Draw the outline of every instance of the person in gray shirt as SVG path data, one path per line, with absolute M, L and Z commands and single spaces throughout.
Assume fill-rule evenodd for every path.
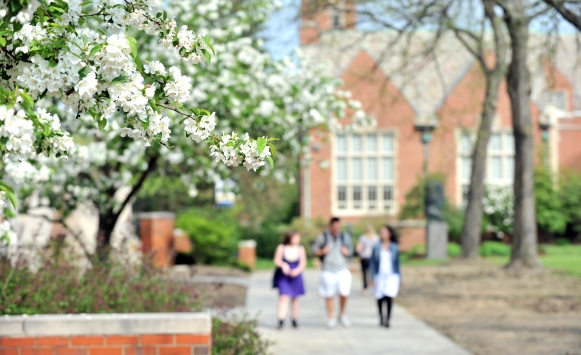
M 329 230 L 319 235 L 313 245 L 313 253 L 321 259 L 322 263 L 322 270 L 319 285 L 319 295 L 325 300 L 328 318 L 327 326 L 331 328 L 338 324 L 334 316 L 334 298 L 339 294 L 340 304 L 339 320 L 343 326 L 348 326 L 351 324 L 345 314 L 346 303 L 351 289 L 352 276 L 349 267 L 349 259 L 353 252 L 353 245 L 351 237 L 349 234 L 341 232 L 341 226 L 339 218 L 333 217 L 330 221 Z

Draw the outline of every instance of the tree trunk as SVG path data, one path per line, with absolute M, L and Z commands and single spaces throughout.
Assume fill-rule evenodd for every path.
M 505 19 L 511 40 L 512 55 L 507 77 L 508 92 L 511 100 L 515 148 L 514 203 L 514 235 L 512 239 L 512 252 L 509 267 L 524 267 L 528 268 L 540 266 L 537 250 L 537 236 L 534 191 L 534 162 L 533 127 L 531 113 L 530 91 L 531 93 L 530 76 L 527 68 L 528 42 L 528 31 L 529 21 L 525 14 L 525 7 L 524 0 L 513 0 Z
M 111 241 L 112 233 L 121 214 L 125 208 L 137 194 L 152 171 L 153 172 L 157 167 L 157 162 L 159 157 L 159 153 L 155 153 L 149 157 L 147 169 L 142 172 L 137 181 L 132 187 L 131 191 L 123 200 L 117 210 L 109 209 L 105 210 L 99 209 L 99 228 L 97 236 L 97 256 L 100 261 L 104 261 L 108 259 L 111 246 Z M 115 191 L 109 191 L 110 198 L 114 198 L 115 194 Z
M 477 258 L 479 255 L 479 250 L 481 234 L 481 228 L 483 213 L 484 183 L 485 171 L 487 159 L 487 148 L 491 131 L 492 125 L 496 112 L 498 100 L 498 92 L 503 76 L 503 72 L 499 71 L 497 72 L 491 72 L 487 74 L 486 92 L 481 121 L 472 157 L 472 168 L 468 200 L 461 238 L 462 252 L 462 257 L 467 258 Z
M 99 210 L 99 226 L 97 240 L 97 257 L 99 261 L 104 261 L 108 260 L 109 253 L 110 249 L 110 243 L 111 237 L 117 221 L 117 219 L 112 211 L 103 211 L 103 212 Z
M 479 254 L 483 208 L 485 170 L 487 159 L 487 148 L 491 132 L 492 124 L 497 110 L 499 89 L 506 72 L 507 67 L 508 45 L 505 37 L 502 20 L 496 13 L 494 9 L 494 0 L 482 0 L 486 18 L 490 21 L 494 36 L 495 50 L 495 61 L 492 69 L 488 69 L 486 58 L 487 54 L 482 50 L 476 54 L 486 78 L 486 89 L 480 125 L 477 138 L 472 157 L 472 167 L 467 207 L 461 237 L 463 258 L 477 258 Z

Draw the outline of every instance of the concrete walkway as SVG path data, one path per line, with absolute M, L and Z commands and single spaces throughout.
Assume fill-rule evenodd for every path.
M 467 351 L 424 323 L 418 320 L 401 307 L 396 305 L 392 315 L 391 328 L 387 329 L 379 327 L 375 300 L 372 296 L 362 297 L 359 279 L 354 277 L 353 291 L 347 307 L 347 314 L 353 324 L 349 329 L 338 326 L 334 329 L 327 329 L 323 300 L 317 296 L 318 270 L 306 270 L 305 275 L 307 294 L 300 299 L 299 322 L 299 329 L 293 329 L 288 322 L 282 332 L 276 329 L 277 290 L 271 289 L 272 272 L 255 272 L 251 278 L 247 296 L 247 312 L 252 316 L 258 316 L 260 332 L 267 338 L 275 342 L 271 351 L 273 355 L 471 355 Z

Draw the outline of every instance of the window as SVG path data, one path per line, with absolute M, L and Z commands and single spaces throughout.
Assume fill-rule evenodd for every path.
M 565 111 L 567 110 L 566 93 L 563 91 L 552 91 L 548 93 L 548 103 L 554 107 Z
M 511 185 L 514 177 L 514 138 L 511 132 L 496 132 L 490 135 L 488 146 L 488 156 L 485 171 L 485 183 L 495 185 Z M 473 134 L 463 132 L 460 137 L 458 147 L 458 176 L 461 204 L 465 206 L 468 199 L 469 188 L 472 166 L 472 150 L 475 139 Z
M 335 139 L 334 151 L 336 166 L 334 177 L 334 189 L 336 189 L 336 199 L 333 210 L 341 212 L 359 214 L 395 213 L 394 193 L 395 173 L 395 139 L 393 134 L 388 132 L 375 132 L 362 134 L 357 133 L 347 134 L 342 133 L 337 135 Z

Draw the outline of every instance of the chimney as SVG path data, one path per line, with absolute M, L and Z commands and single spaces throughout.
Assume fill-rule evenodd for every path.
M 356 11 L 352 0 L 303 0 L 301 7 L 301 16 L 300 37 L 301 45 L 306 45 L 318 43 L 322 31 L 332 30 L 351 29 L 355 28 L 356 18 Z

